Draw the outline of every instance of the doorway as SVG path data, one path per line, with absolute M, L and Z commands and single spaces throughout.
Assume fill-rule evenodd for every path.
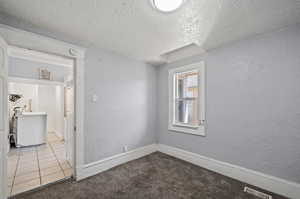
M 43 59 L 48 59 L 55 62 L 59 58 L 67 58 L 67 60 L 72 60 L 74 64 L 74 78 L 73 82 L 74 88 L 74 101 L 73 120 L 74 125 L 71 129 L 72 137 L 71 143 L 73 148 L 71 156 L 73 165 L 72 170 L 73 175 L 76 180 L 82 179 L 83 173 L 83 169 L 85 164 L 84 159 L 84 130 L 83 132 L 84 124 L 84 75 L 85 55 L 86 49 L 75 45 L 40 35 L 1 24 L 0 25 L 0 105 L 0 184 L 0 197 L 5 199 L 9 196 L 8 192 L 7 161 L 8 143 L 7 138 L 9 134 L 8 109 L 8 102 L 7 98 L 8 94 L 8 54 L 17 46 L 24 48 L 25 53 L 20 53 L 23 55 L 40 54 Z M 45 56 L 45 51 L 47 55 L 55 55 L 53 56 Z
M 74 140 L 73 136 L 74 118 L 74 60 L 39 52 L 30 51 L 29 55 L 26 50 L 14 47 L 8 57 L 8 95 L 9 131 L 7 152 L 7 195 L 11 196 L 31 190 L 36 188 L 72 177 L 74 173 Z

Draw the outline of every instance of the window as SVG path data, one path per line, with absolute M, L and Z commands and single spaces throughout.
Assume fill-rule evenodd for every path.
M 205 77 L 204 62 L 194 64 L 174 69 L 169 70 L 169 130 L 200 135 L 205 135 Z

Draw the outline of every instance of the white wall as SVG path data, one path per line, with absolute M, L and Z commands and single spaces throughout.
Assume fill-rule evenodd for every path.
M 63 118 L 64 110 L 63 108 L 64 104 L 63 86 L 49 85 L 28 84 L 22 83 L 15 83 L 11 82 L 9 85 L 9 93 L 16 94 L 22 94 L 23 97 L 16 103 L 10 103 L 10 105 L 19 106 L 23 107 L 26 104 L 28 108 L 28 103 L 29 99 L 32 99 L 32 112 L 47 112 L 47 124 L 48 132 L 56 132 L 59 137 L 63 138 L 64 134 L 64 116 Z
M 48 132 L 55 132 L 56 130 L 56 90 L 54 86 L 39 85 L 38 91 L 39 105 L 39 111 L 42 112 L 46 112 L 47 114 L 47 124 Z
M 22 94 L 23 97 L 21 99 L 14 103 L 8 103 L 11 105 L 23 107 L 26 105 L 28 110 L 29 103 L 29 100 L 32 100 L 32 111 L 38 111 L 38 103 L 39 105 L 38 96 L 38 85 L 30 84 L 26 84 L 9 82 L 9 88 L 8 90 L 9 94 Z
M 64 130 L 64 120 L 63 111 L 64 111 L 63 107 L 64 99 L 63 90 L 63 86 L 43 85 L 39 85 L 38 91 L 39 103 L 39 111 L 43 112 L 47 112 L 48 122 L 47 121 L 48 128 L 48 132 L 55 132 L 59 137 L 63 138 L 64 134 L 63 132 Z
M 271 33 L 264 34 L 229 44 L 221 48 L 215 49 L 203 56 L 191 58 L 175 63 L 159 68 L 159 96 L 158 100 L 159 142 L 223 161 L 292 181 L 300 183 L 300 149 L 300 25 L 296 25 Z M 206 61 L 207 78 L 207 136 L 203 137 L 168 131 L 168 69 L 192 63 L 202 60 Z

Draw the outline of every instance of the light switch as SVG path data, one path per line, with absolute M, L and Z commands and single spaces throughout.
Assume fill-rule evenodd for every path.
M 95 93 L 92 97 L 92 102 L 94 102 L 94 103 L 98 101 L 98 97 Z

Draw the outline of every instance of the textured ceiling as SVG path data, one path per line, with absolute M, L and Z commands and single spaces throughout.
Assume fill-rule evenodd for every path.
M 192 43 L 196 43 L 204 49 L 211 49 L 231 41 L 240 39 L 251 35 L 265 32 L 295 23 L 300 23 L 300 0 L 187 0 L 181 8 L 175 12 L 166 14 L 157 11 L 153 9 L 149 0 L 51 0 L 47 1 L 35 0 L 0 0 L 0 12 L 5 15 L 13 17 L 25 23 L 29 23 L 42 29 L 60 34 L 74 39 L 83 42 L 87 45 L 94 45 L 101 48 L 106 49 L 140 60 L 147 61 L 151 61 L 159 59 L 160 55 L 170 51 Z

